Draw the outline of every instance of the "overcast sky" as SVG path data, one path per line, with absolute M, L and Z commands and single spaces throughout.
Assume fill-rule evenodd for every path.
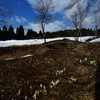
M 25 29 L 25 30 L 29 29 L 29 28 L 34 30 L 38 32 L 40 29 L 39 24 L 34 21 L 34 14 L 35 14 L 32 7 L 34 5 L 34 1 L 37 1 L 35 0 L 8 0 L 8 2 L 13 8 L 13 10 L 14 14 L 9 18 L 8 19 L 10 23 L 11 24 L 15 27 L 13 28 L 19 27 L 17 26 L 23 25 Z M 69 29 L 71 27 L 73 27 L 69 20 L 68 19 L 69 16 L 73 9 L 72 9 L 68 12 L 69 11 L 65 12 L 64 13 L 63 8 L 67 6 L 66 5 L 71 1 L 69 0 L 53 0 L 53 4 L 55 7 L 55 11 L 54 13 L 55 19 L 51 22 L 46 25 L 46 31 L 56 31 L 60 30 Z M 91 21 L 89 17 L 88 20 L 89 23 Z M 67 19 L 66 17 L 67 15 Z

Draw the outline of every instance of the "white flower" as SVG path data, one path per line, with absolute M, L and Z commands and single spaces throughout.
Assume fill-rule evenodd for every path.
M 66 69 L 67 68 L 64 68 L 64 72 Z
M 25 100 L 27 100 L 28 99 L 26 95 L 25 98 Z
M 75 78 L 71 77 L 71 79 L 70 77 L 71 81 L 76 82 L 78 80 Z
M 36 100 L 37 99 L 37 95 L 35 94 L 34 93 L 33 98 Z
M 54 83 L 57 85 L 58 85 L 60 81 L 58 80 Z
M 41 83 L 40 85 L 41 89 L 43 86 Z
M 53 87 L 51 84 L 50 86 L 51 90 Z
M 43 87 L 44 91 L 46 88 L 44 85 Z
M 51 83 L 54 87 L 54 83 L 55 84 L 53 80 Z
M 30 84 L 30 89 L 32 89 L 32 86 Z
M 87 58 L 86 58 L 83 60 L 87 61 Z
M 18 90 L 17 96 L 18 95 L 20 95 L 21 91 L 22 90 Z
M 83 62 L 81 59 L 80 61 L 81 65 Z

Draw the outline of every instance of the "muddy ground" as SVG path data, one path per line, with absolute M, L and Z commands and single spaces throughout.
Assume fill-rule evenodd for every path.
M 91 43 L 87 42 L 83 43 L 66 40 L 64 40 L 60 41 L 50 42 L 46 44 L 25 46 L 21 46 L 1 47 L 0 50 L 0 100 L 52 100 L 100 100 L 100 95 L 99 97 L 100 89 L 100 78 L 99 80 L 100 75 L 100 71 L 99 67 L 100 63 L 100 42 Z M 32 56 L 21 57 L 27 55 L 29 54 Z

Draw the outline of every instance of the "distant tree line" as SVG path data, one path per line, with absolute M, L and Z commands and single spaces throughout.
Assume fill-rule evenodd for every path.
M 19 27 L 18 26 L 15 32 L 14 29 L 12 25 L 11 24 L 9 28 L 8 28 L 5 26 L 3 26 L 0 30 L 0 40 L 10 40 L 14 39 L 18 40 L 31 39 L 42 39 L 43 37 L 42 31 L 40 30 L 38 34 L 36 31 L 35 31 L 31 29 L 28 29 L 28 32 L 27 30 L 26 35 L 23 27 L 21 24 Z M 46 38 L 50 38 L 63 37 L 75 37 L 78 35 L 74 33 L 78 30 L 59 30 L 61 31 L 51 32 L 46 32 Z M 83 28 L 82 31 L 82 36 L 95 36 L 95 30 L 89 29 L 90 28 L 87 29 Z M 97 36 L 100 36 L 100 29 L 98 29 L 98 33 Z

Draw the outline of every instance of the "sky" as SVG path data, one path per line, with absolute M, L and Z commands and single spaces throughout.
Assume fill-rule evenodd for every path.
M 34 5 L 34 1 L 37 1 L 35 0 L 7 0 L 9 5 L 11 6 L 13 11 L 13 15 L 8 18 L 7 19 L 14 28 L 15 29 L 21 25 L 23 25 L 23 26 L 26 32 L 27 30 L 28 29 L 33 29 L 35 31 L 39 32 L 40 29 L 41 31 L 40 25 L 35 21 L 34 17 L 35 13 L 32 7 Z M 74 26 L 71 24 L 73 23 L 69 23 L 71 22 L 68 20 L 69 15 L 72 11 L 74 9 L 72 9 L 68 12 L 64 12 L 63 10 L 69 2 L 71 0 L 53 0 L 53 4 L 55 7 L 54 17 L 55 17 L 53 21 L 47 24 L 46 25 L 46 31 L 52 31 L 50 32 L 62 30 L 69 29 Z M 92 21 L 90 20 L 92 19 L 88 18 L 88 22 Z M 0 0 L 1 1 L 6 1 L 4 0 Z
M 35 31 L 39 32 L 40 29 L 41 31 L 40 25 L 36 22 L 34 18 L 34 13 L 35 15 L 33 8 L 32 9 L 33 2 L 36 0 L 8 0 L 8 2 L 10 5 L 11 7 L 12 5 L 13 15 L 8 18 L 8 19 L 10 23 L 8 24 L 11 24 L 15 29 L 21 25 L 23 25 L 24 28 L 27 32 L 27 29 L 33 29 Z M 70 22 L 64 18 L 62 11 L 63 9 L 62 10 L 64 3 L 65 2 L 61 2 L 56 5 L 60 5 L 59 4 L 61 5 L 59 6 L 54 14 L 55 15 L 54 18 L 55 16 L 54 20 L 46 25 L 46 31 L 52 31 L 50 32 L 55 31 L 63 30 L 67 28 L 67 24 L 71 23 Z M 57 0 L 53 1 L 57 3 L 58 2 Z M 64 1 L 66 0 L 61 0 Z

